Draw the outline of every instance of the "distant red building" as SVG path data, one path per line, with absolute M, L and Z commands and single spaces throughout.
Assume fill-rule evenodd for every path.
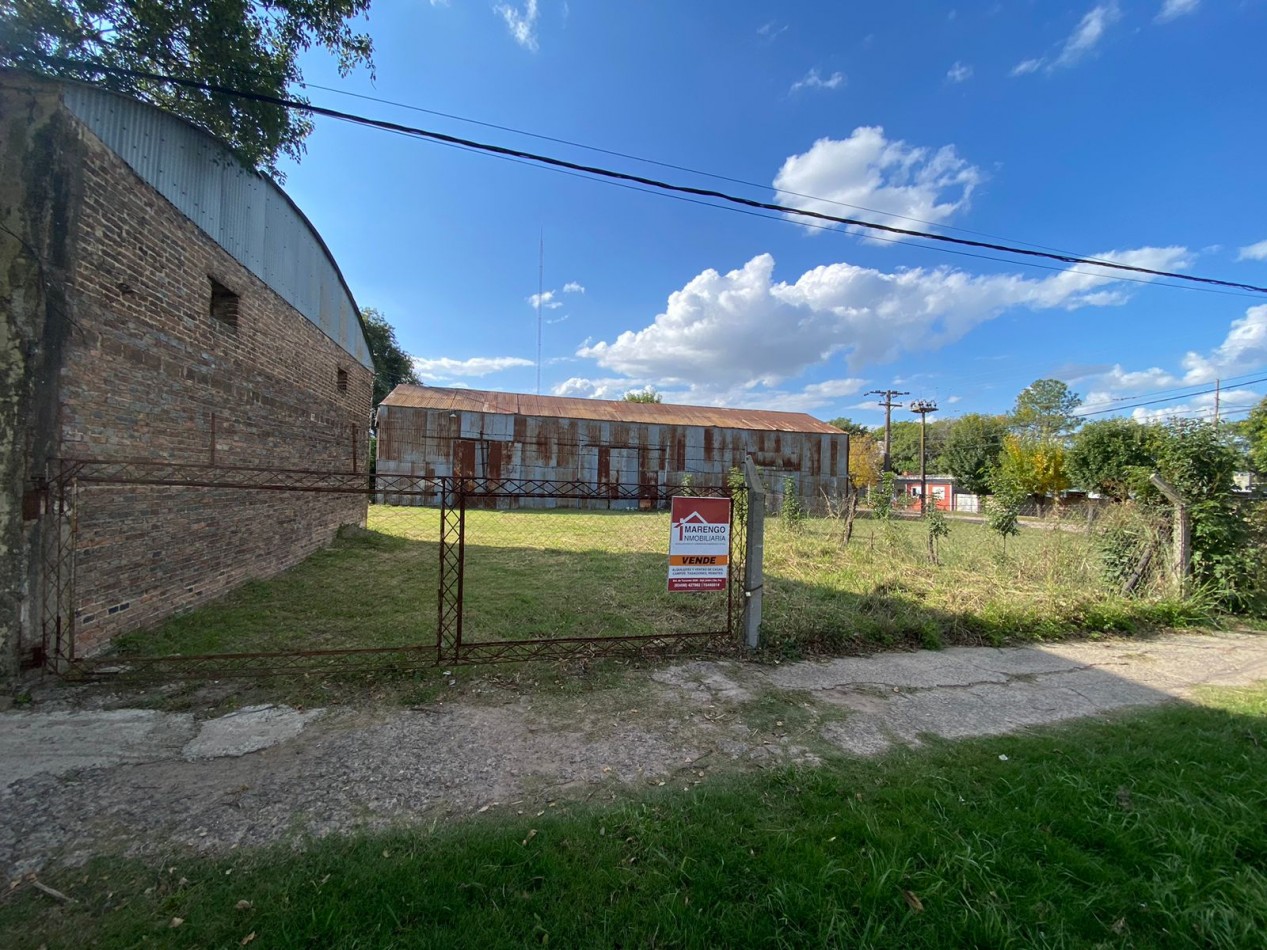
M 930 500 L 929 503 L 942 511 L 954 511 L 955 477 L 947 475 L 928 475 L 925 480 Z M 908 504 L 918 507 L 921 490 L 921 481 L 918 475 L 901 474 L 894 477 L 895 491 L 898 496 L 909 500 Z

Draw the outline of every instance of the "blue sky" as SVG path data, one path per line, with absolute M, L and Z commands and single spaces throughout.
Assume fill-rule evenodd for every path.
M 327 56 L 312 54 L 304 64 L 313 103 L 759 199 L 953 234 L 962 233 L 1267 285 L 1266 1 L 1255 0 L 1108 0 L 1098 3 L 587 2 L 583 0 L 375 0 L 367 27 L 376 45 L 376 81 L 363 71 L 342 79 Z M 1129 405 L 1160 391 L 1201 390 L 1223 379 L 1223 412 L 1242 411 L 1267 392 L 1267 345 L 1267 299 L 1112 280 L 1092 268 L 986 260 L 710 208 L 320 118 L 303 163 L 286 166 L 288 190 L 326 239 L 360 303 L 383 311 L 428 383 L 529 392 L 536 390 L 538 241 L 545 241 L 542 392 L 615 398 L 627 390 L 653 385 L 671 402 L 760 407 L 881 422 L 871 389 L 893 386 L 939 402 L 945 414 L 1004 411 L 1034 378 L 1058 375 L 1087 399 L 1087 410 Z M 369 96 L 740 179 L 740 185 L 346 95 Z M 1197 395 L 1135 411 L 1208 414 L 1213 397 Z

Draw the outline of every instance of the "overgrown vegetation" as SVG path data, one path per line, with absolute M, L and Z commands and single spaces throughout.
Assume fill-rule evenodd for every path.
M 929 564 L 930 521 L 861 519 L 847 546 L 836 518 L 807 517 L 792 529 L 781 518 L 766 521 L 764 642 L 773 656 L 872 650 L 895 646 L 1018 642 L 1092 633 L 1181 625 L 1209 619 L 1207 601 L 1181 602 L 1163 584 L 1124 595 L 1116 582 L 1106 581 L 1099 551 L 1082 524 L 1021 529 L 1003 553 L 989 526 L 957 521 L 952 535 L 935 538 L 938 564 Z M 464 637 L 469 640 L 704 631 L 724 626 L 725 594 L 682 595 L 665 592 L 668 513 L 469 510 L 467 516 Z M 270 581 L 253 583 L 213 604 L 121 640 L 121 653 L 218 653 L 435 643 L 439 514 L 434 508 L 373 508 L 369 531 L 350 531 L 329 549 Z
M 13 889 L 0 902 L 0 944 L 16 949 L 49 946 L 285 947 L 764 946 L 968 947 L 1149 946 L 1251 947 L 1260 945 L 1267 917 L 1267 688 L 1209 693 L 1203 706 L 1177 705 L 1127 717 L 958 743 L 936 742 L 874 760 L 839 757 L 816 769 L 791 769 L 641 792 L 613 806 L 565 806 L 521 817 L 500 808 L 472 820 L 380 835 L 326 839 L 211 860 L 193 853 L 167 855 L 160 863 L 108 858 L 44 875 L 41 881 L 72 899 L 63 904 L 29 886 Z

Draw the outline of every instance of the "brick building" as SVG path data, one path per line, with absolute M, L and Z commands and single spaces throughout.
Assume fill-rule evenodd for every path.
M 243 167 L 222 144 L 174 115 L 93 87 L 0 70 L 0 357 L 0 535 L 4 539 L 0 577 L 0 678 L 46 645 L 44 554 L 52 527 L 40 487 L 52 460 L 81 459 L 203 466 L 348 471 L 364 453 L 372 389 L 372 364 L 355 302 L 321 237 L 275 182 Z M 81 653 L 222 593 L 249 578 L 266 576 L 294 564 L 330 540 L 341 524 L 364 522 L 365 497 L 147 484 L 137 479 L 74 488 L 74 640 Z

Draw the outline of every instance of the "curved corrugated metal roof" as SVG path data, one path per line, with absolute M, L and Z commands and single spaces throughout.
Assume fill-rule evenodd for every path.
M 401 384 L 390 393 L 381 405 L 468 412 L 595 420 L 601 421 L 842 435 L 841 430 L 806 414 L 767 410 L 722 408 L 534 395 L 467 389 L 456 389 Z
M 374 369 L 356 301 L 323 238 L 293 200 L 270 178 L 245 167 L 221 141 L 181 117 L 130 97 L 83 83 L 4 69 L 0 79 L 52 85 L 60 89 L 65 107 L 137 174 L 224 249 L 360 363 Z

